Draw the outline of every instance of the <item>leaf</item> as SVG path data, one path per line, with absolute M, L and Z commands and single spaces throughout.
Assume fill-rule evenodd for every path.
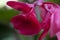
M 15 10 L 11 10 L 3 9 L 4 8 L 0 9 L 0 21 L 7 22 L 9 22 L 11 18 L 17 14 L 19 13 Z
M 60 0 L 47 0 L 50 2 L 54 2 L 60 5 Z

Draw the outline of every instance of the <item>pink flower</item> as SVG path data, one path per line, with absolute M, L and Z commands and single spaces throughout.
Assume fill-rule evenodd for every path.
M 36 17 L 33 7 L 31 7 L 28 5 L 24 3 L 12 1 L 8 1 L 10 2 L 7 2 L 7 6 L 8 5 L 17 10 L 22 11 L 22 13 L 15 16 L 11 19 L 11 22 L 16 30 L 21 34 L 24 35 L 35 35 L 39 33 L 41 29 L 41 26 Z
M 48 31 L 50 32 L 50 37 L 53 37 L 54 35 L 57 35 L 58 38 L 58 40 L 60 40 L 59 36 L 60 38 L 59 31 L 60 31 L 60 25 L 59 24 L 60 24 L 60 14 L 59 14 L 60 13 L 59 9 L 60 10 L 60 6 L 54 3 L 51 3 L 51 2 L 43 2 L 42 0 L 41 1 L 39 0 L 33 3 L 33 4 L 29 4 L 29 3 L 15 2 L 15 1 L 9 1 L 9 2 L 7 2 L 7 5 L 11 6 L 13 8 L 19 11 L 22 11 L 22 13 L 21 14 L 19 14 L 13 17 L 13 18 L 11 19 L 11 23 L 13 24 L 15 29 L 16 29 L 20 34 L 23 34 L 23 35 L 35 35 L 39 33 L 42 28 L 43 30 L 42 34 L 40 35 L 39 40 L 43 40 L 43 38 L 47 35 Z M 40 22 L 37 20 L 36 14 L 35 14 L 34 7 L 38 5 L 40 7 L 40 10 L 41 10 L 40 16 L 42 20 L 42 22 Z M 32 5 L 30 6 L 30 5 Z M 40 2 L 39 1 L 40 1 Z M 41 3 L 40 3 L 41 2 Z M 40 24 L 41 23 L 41 24 Z
M 37 5 L 40 6 L 40 8 L 42 11 L 41 11 L 41 18 L 42 18 L 41 26 L 43 27 L 43 31 L 40 37 L 39 37 L 39 40 L 43 40 L 43 39 L 47 34 L 50 28 L 51 29 L 50 34 L 51 34 L 50 36 L 52 35 L 52 36 L 57 33 L 56 32 L 59 30 L 57 29 L 56 23 L 54 24 L 55 21 L 51 22 L 53 19 L 56 20 L 56 19 L 52 18 L 52 15 L 54 15 L 54 14 L 57 15 L 55 18 L 57 18 L 57 16 L 58 16 L 58 19 L 57 20 L 59 20 L 60 19 L 59 16 L 58 16 L 59 14 L 56 14 L 60 12 L 57 9 L 55 13 L 55 10 L 57 8 L 60 9 L 60 8 L 58 8 L 60 6 L 54 3 L 51 3 L 51 2 L 43 2 L 42 5 Z M 52 28 L 51 25 L 55 25 Z M 59 24 L 59 23 L 58 23 Z M 58 35 L 58 34 L 57 34 Z M 59 37 L 59 36 L 58 37 Z
M 58 40 L 60 40 L 60 33 L 59 35 L 60 29 L 60 24 L 59 26 L 60 22 L 60 14 L 58 13 L 60 13 L 59 9 L 60 11 L 60 6 L 54 3 L 48 2 L 44 2 L 42 5 L 42 7 L 45 9 L 41 11 L 45 11 L 44 10 L 46 11 L 42 13 L 41 16 L 43 20 L 42 21 L 42 26 L 44 30 L 39 39 L 39 40 L 43 40 L 44 36 L 45 37 L 49 30 L 50 28 L 50 37 L 54 37 L 52 36 L 57 35 Z M 50 13 L 50 17 L 49 15 Z M 45 21 L 45 19 L 46 19 L 46 20 Z

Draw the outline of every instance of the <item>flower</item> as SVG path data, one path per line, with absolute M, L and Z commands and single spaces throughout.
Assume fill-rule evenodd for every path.
M 24 35 L 35 35 L 39 33 L 41 29 L 41 26 L 36 17 L 33 7 L 31 7 L 26 4 L 21 2 L 10 1 L 6 3 L 8 4 L 6 5 L 8 5 L 17 10 L 22 11 L 22 13 L 15 16 L 11 19 L 11 22 L 16 30 L 21 34 Z
M 58 31 L 58 29 L 56 29 L 57 27 L 55 21 L 52 21 L 53 19 L 56 20 L 56 19 L 52 18 L 52 15 L 54 15 L 54 14 L 57 15 L 57 13 L 59 13 L 57 9 L 55 13 L 55 10 L 57 8 L 60 9 L 59 7 L 60 6 L 54 3 L 51 3 L 51 2 L 42 2 L 42 4 L 41 5 L 37 5 L 40 6 L 40 10 L 41 10 L 40 16 L 42 20 L 41 25 L 42 26 L 43 30 L 42 34 L 40 35 L 39 40 L 43 40 L 43 39 L 46 35 L 50 29 L 50 36 L 53 36 L 54 34 L 56 34 L 57 31 Z M 59 36 L 57 36 L 59 40 Z M 58 16 L 58 19 L 60 19 Z M 57 18 L 57 16 L 56 17 Z M 58 35 L 58 33 L 57 34 Z M 59 14 L 58 15 L 59 15 Z M 51 21 L 52 21 L 52 22 Z M 59 21 L 58 22 L 59 22 Z M 55 24 L 54 24 L 55 23 Z M 54 26 L 53 25 L 54 25 Z M 53 27 L 52 27 L 53 26 Z M 55 26 L 56 26 L 56 27 Z
M 19 33 L 23 35 L 35 35 L 39 33 L 42 28 L 43 30 L 42 34 L 40 35 L 39 40 L 43 40 L 43 38 L 46 36 L 47 33 L 48 33 L 48 30 L 50 32 L 50 37 L 53 37 L 54 35 L 57 35 L 58 40 L 60 40 L 60 38 L 59 38 L 60 36 L 59 36 L 59 32 L 60 32 L 60 25 L 59 24 L 60 24 L 60 14 L 59 15 L 60 11 L 59 11 L 60 10 L 60 6 L 54 3 L 51 3 L 51 2 L 43 2 L 43 1 L 41 1 L 39 2 L 39 0 L 37 0 L 36 2 L 33 3 L 33 4 L 29 4 L 29 3 L 15 2 L 15 1 L 9 1 L 9 2 L 7 2 L 7 5 L 9 5 L 11 7 L 19 11 L 22 11 L 22 13 L 15 16 L 11 19 L 11 23 L 14 25 L 14 27 Z M 38 20 L 36 16 L 36 14 L 34 10 L 34 7 L 38 5 L 40 7 L 40 10 L 41 10 L 40 17 L 41 17 L 42 21 L 40 22 Z M 40 2 L 42 2 L 40 3 Z M 30 5 L 32 5 L 30 6 Z
M 60 27 L 59 29 L 60 25 L 59 27 L 60 21 L 59 22 L 60 19 L 59 14 L 60 16 L 59 12 L 60 13 L 59 9 L 60 11 L 60 6 L 54 3 L 48 2 L 44 2 L 42 5 L 42 7 L 45 9 L 41 11 L 45 11 L 44 10 L 46 11 L 41 14 L 42 20 L 42 26 L 44 30 L 39 39 L 40 40 L 41 40 L 45 37 L 49 30 L 50 32 L 50 37 L 53 37 L 55 34 L 57 36 L 58 40 L 60 40 L 59 36 L 60 37 L 59 31 L 60 33 Z M 50 13 L 50 17 L 49 15 Z M 47 17 L 46 18 L 46 16 L 47 16 Z M 46 19 L 46 20 L 45 21 L 45 19 Z

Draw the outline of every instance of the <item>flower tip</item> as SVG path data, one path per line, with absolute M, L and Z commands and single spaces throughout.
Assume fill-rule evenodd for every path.
M 13 1 L 8 1 L 7 4 L 9 6 L 10 6 L 15 2 Z
M 5 4 L 9 5 L 10 3 L 10 1 L 9 1 Z
M 10 1 L 9 2 L 8 0 L 7 5 L 19 11 L 21 11 L 28 12 L 31 8 L 26 4 L 22 2 Z

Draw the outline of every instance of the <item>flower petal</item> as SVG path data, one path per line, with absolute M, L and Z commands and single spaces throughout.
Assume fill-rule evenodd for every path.
M 32 11 L 33 12 L 29 12 L 29 14 L 21 14 L 13 17 L 11 21 L 14 26 L 14 27 L 20 34 L 25 35 L 35 35 L 39 33 L 41 29 L 41 26 L 36 17 L 34 12 Z
M 41 35 L 40 34 L 39 40 L 43 40 L 43 39 L 47 34 L 50 28 L 50 20 L 51 14 L 49 12 L 46 16 L 46 17 L 42 22 L 41 26 L 42 26 L 44 30 Z
M 40 14 L 42 19 L 44 19 L 47 13 L 51 11 L 52 13 L 54 9 L 56 6 L 56 8 L 60 6 L 54 3 L 49 2 L 45 2 L 41 5 L 40 6 L 41 11 L 42 10 L 41 14 Z M 42 9 L 41 10 L 41 8 L 42 8 Z M 44 11 L 44 12 L 43 13 L 43 11 Z
M 44 30 L 40 37 L 39 40 L 43 40 L 44 37 L 45 37 L 51 27 L 50 27 L 50 23 L 51 23 L 51 15 L 54 14 L 53 12 L 54 12 L 55 9 L 54 9 L 56 7 L 56 8 L 59 8 L 55 4 L 54 5 L 50 3 L 43 3 L 42 7 L 44 10 L 42 10 L 43 14 L 42 15 L 43 18 L 42 18 L 43 19 L 41 25 L 43 27 Z M 56 31 L 53 31 L 53 34 L 52 35 L 58 30 L 56 29 Z M 53 27 L 51 31 L 53 30 Z M 52 24 L 53 25 L 54 23 Z M 44 11 L 44 10 L 46 10 Z M 55 30 L 55 28 L 54 29 Z M 43 11 L 44 11 L 44 12 Z M 45 11 L 46 11 L 46 12 Z M 45 12 L 45 13 L 44 13 Z M 55 25 L 56 26 L 56 25 Z
M 27 4 L 21 2 L 9 1 L 8 0 L 7 5 L 17 10 L 27 12 L 31 9 Z
M 60 40 L 60 31 L 56 33 L 58 40 Z
M 55 34 L 56 36 L 56 33 L 60 31 L 60 10 L 59 12 L 60 8 L 59 6 L 58 8 L 56 8 L 52 11 L 55 11 L 51 13 L 53 13 L 51 17 L 51 26 L 50 31 L 50 35 L 52 38 Z

